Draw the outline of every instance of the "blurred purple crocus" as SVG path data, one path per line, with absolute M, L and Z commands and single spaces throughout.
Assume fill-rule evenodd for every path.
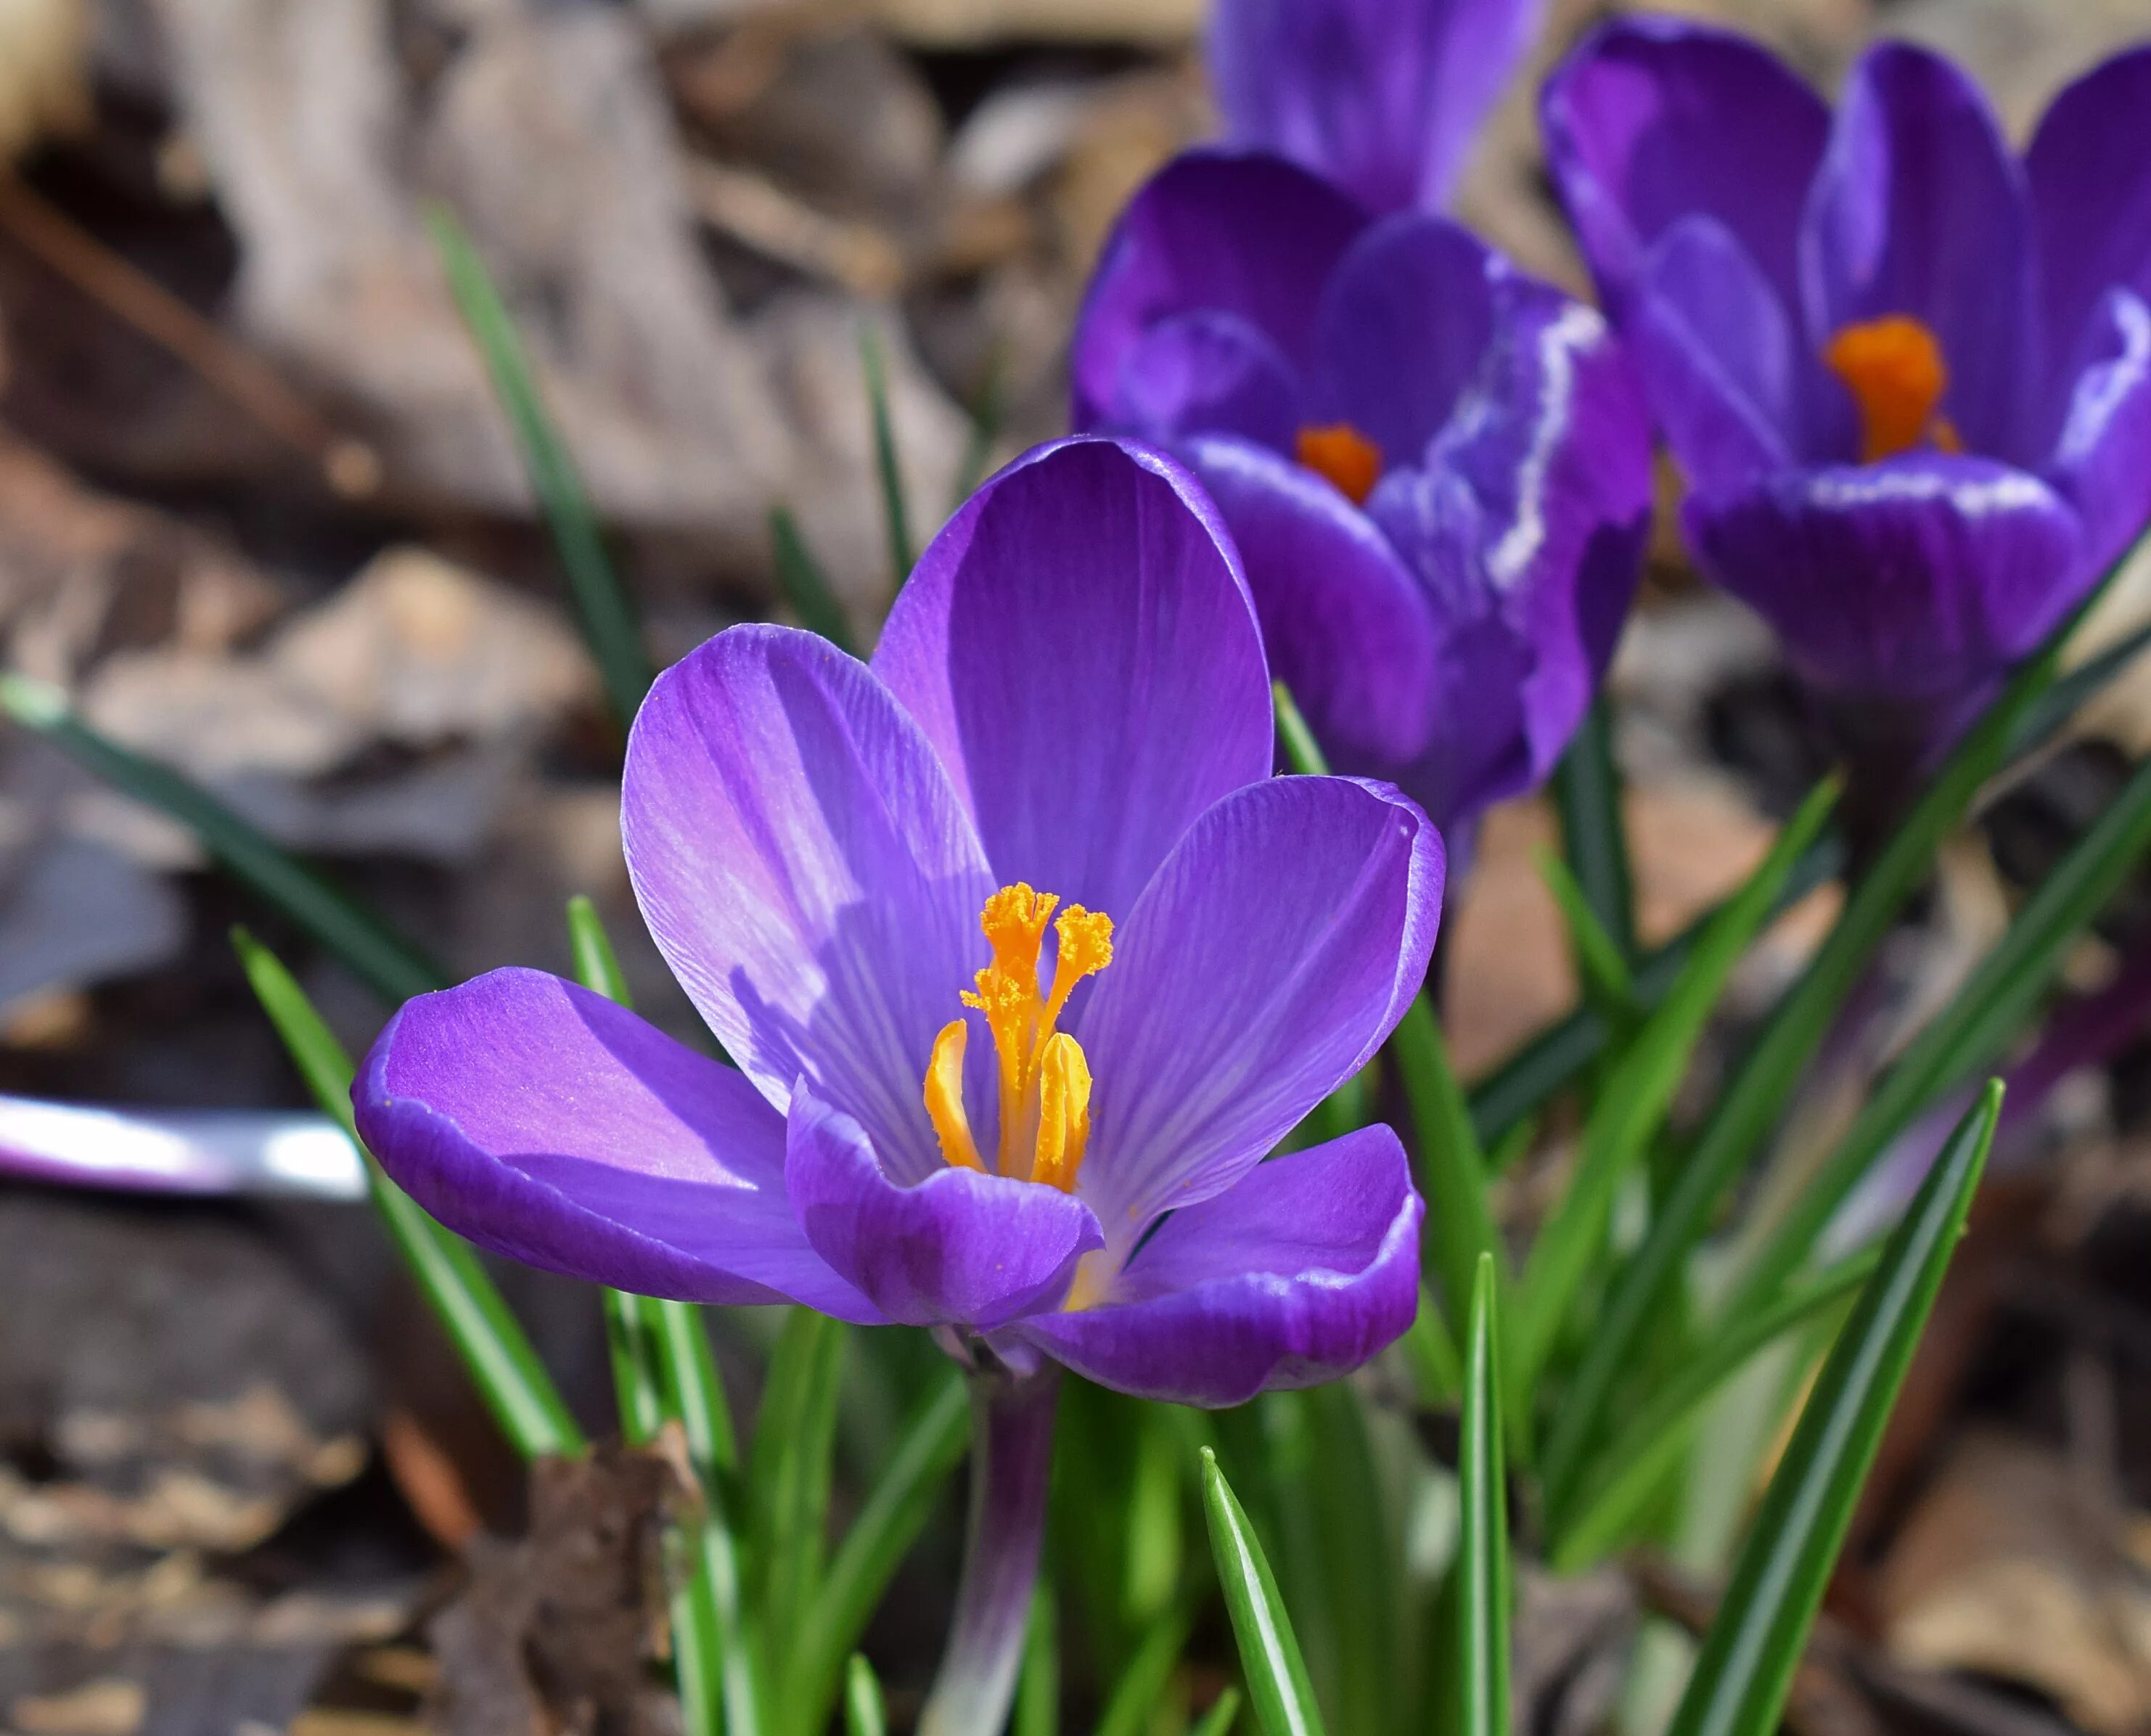
M 1771 621 L 1799 670 L 1821 690 L 1924 717 L 1931 735 L 2041 639 L 2126 545 L 2151 509 L 2151 159 L 2141 143 L 2151 99 L 2151 50 L 2112 59 L 2062 93 L 2021 159 L 2010 150 L 1980 89 L 1948 60 L 1902 43 L 1877 45 L 1855 66 L 1835 115 L 1800 78 L 1754 43 L 1714 28 L 1637 18 L 1588 38 L 1546 85 L 1541 110 L 1551 166 L 1610 311 L 1631 347 L 1656 418 L 1690 485 L 1683 521 L 1705 569 Z
M 1539 10 L 1537 0 L 1215 0 L 1208 40 L 1209 67 L 1228 143 L 1273 152 L 1328 178 L 1376 212 L 1441 209 L 1482 120 L 1501 93 L 1530 41 Z
M 1125 431 L 1168 447 L 1200 476 L 1241 547 L 1270 656 L 1338 769 L 1390 777 L 1424 806 L 1460 850 L 1479 811 L 1544 778 L 1583 716 L 1634 592 L 1652 498 L 1647 422 L 1629 372 L 1598 312 L 1522 274 L 1449 220 L 1409 211 L 1379 219 L 1329 181 L 1273 155 L 1205 149 L 1175 159 L 1137 194 L 1104 250 L 1073 341 L 1073 417 L 1077 426 Z
M 625 772 L 622 828 L 634 889 L 659 948 L 739 1070 L 692 1051 L 605 1000 L 542 973 L 508 969 L 407 1004 L 382 1032 L 354 1088 L 360 1130 L 389 1173 L 450 1227 L 510 1258 L 646 1294 L 727 1303 L 795 1301 L 850 1321 L 926 1325 L 974 1365 L 1015 1377 L 982 1379 L 979 1513 L 951 1648 L 926 1726 L 943 1733 L 997 1729 L 1012 1680 L 1036 1556 L 1050 1438 L 1050 1360 L 1126 1392 L 1217 1406 L 1355 1367 L 1401 1334 L 1415 1312 L 1420 1205 L 1395 1133 L 1382 1126 L 1264 1163 L 1283 1135 L 1375 1051 L 1418 989 L 1431 949 L 1445 870 L 1440 838 L 1394 787 L 1340 778 L 1273 778 L 1270 684 L 1254 611 L 1232 541 L 1185 472 L 1153 451 L 1104 439 L 1044 447 L 990 480 L 934 539 L 900 597 L 870 666 L 807 633 L 766 625 L 727 630 L 660 676 L 634 725 Z

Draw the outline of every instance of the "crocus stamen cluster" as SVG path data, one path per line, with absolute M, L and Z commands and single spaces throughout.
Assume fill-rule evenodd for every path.
M 1349 422 L 1300 427 L 1295 438 L 1295 455 L 1300 463 L 1330 481 L 1354 505 L 1364 505 L 1383 473 L 1383 454 L 1379 446 Z
M 1837 332 L 1824 352 L 1824 361 L 1851 393 L 1861 420 L 1862 461 L 1871 464 L 1926 445 L 1945 453 L 1961 453 L 1964 445 L 1952 423 L 1938 411 L 1948 389 L 1949 374 L 1941 342 L 1927 324 L 1907 314 L 1892 314 L 1847 325 Z
M 993 950 L 993 959 L 976 973 L 976 989 L 961 995 L 964 1004 L 983 1013 L 997 1051 L 1000 1120 L 996 1172 L 1072 1192 L 1090 1136 L 1092 1081 L 1086 1055 L 1075 1037 L 1055 1028 L 1076 985 L 1112 962 L 1111 918 L 1073 903 L 1053 919 L 1060 898 L 1021 881 L 1000 888 L 985 901 L 979 924 Z M 924 1103 L 945 1160 L 953 1167 L 984 1170 L 962 1096 L 969 1025 L 960 1018 L 943 1026 L 935 1040 L 924 1083 Z M 1040 994 L 1040 951 L 1050 920 L 1059 941 L 1050 988 Z

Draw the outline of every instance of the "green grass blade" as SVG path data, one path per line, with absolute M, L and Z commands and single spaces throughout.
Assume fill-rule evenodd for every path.
M 1323 1728 L 1303 1660 L 1268 1561 L 1241 1506 L 1217 1463 L 1213 1450 L 1202 1449 L 1203 1501 L 1213 1557 L 1258 1722 L 1265 1736 L 1321 1736 Z
M 460 1355 L 505 1437 L 524 1458 L 580 1453 L 586 1443 L 530 1342 L 468 1244 L 437 1223 L 389 1179 L 358 1140 L 350 1099 L 354 1070 L 347 1056 L 281 962 L 242 929 L 232 939 L 250 984 L 321 1109 L 338 1122 L 363 1154 L 372 1199 L 412 1276 Z
M 880 1683 L 868 1661 L 862 1654 L 853 1653 L 848 1663 L 844 1700 L 846 1736 L 886 1736 L 887 1726 L 885 1709 Z
M 1278 744 L 1286 763 L 1294 775 L 1327 776 L 1329 771 L 1325 756 L 1286 684 L 1280 679 L 1272 682 Z
M 1736 963 L 1769 915 L 1793 863 L 1818 833 L 1836 798 L 1839 785 L 1830 779 L 1814 791 L 1781 833 L 1766 858 L 1709 924 L 1663 1004 L 1651 1015 L 1612 1071 L 1587 1122 L 1576 1175 L 1534 1243 L 1517 1288 L 1509 1395 L 1520 1419 L 1589 1267 L 1602 1248 L 1617 1189 L 1663 1121 L 1693 1050 Z
M 1418 1179 L 1428 1207 L 1421 1242 L 1423 1263 L 1438 1293 L 1452 1332 L 1459 1334 L 1468 1317 L 1478 1263 L 1482 1255 L 1499 1258 L 1500 1241 L 1486 1195 L 1485 1162 L 1465 1096 L 1449 1060 L 1445 1042 L 1427 995 L 1415 998 L 1390 1039 L 1389 1050 L 1404 1084 L 1415 1136 Z
M 608 556 L 594 511 L 569 453 L 544 405 L 522 341 L 478 252 L 460 223 L 445 205 L 434 202 L 427 209 L 427 223 L 459 311 L 486 364 L 497 398 L 509 423 L 534 493 L 548 523 L 590 653 L 600 671 L 612 709 L 623 726 L 631 721 L 654 677 L 634 609 Z
M 1621 782 L 1613 755 L 1612 715 L 1609 702 L 1602 694 L 1597 698 L 1556 768 L 1551 791 L 1561 822 L 1566 863 L 1587 907 L 1623 964 L 1636 954 L 1632 875 L 1621 802 Z
M 843 1660 L 857 1643 L 902 1557 L 923 1530 L 946 1481 L 965 1455 L 970 1439 L 970 1410 L 962 1378 L 951 1368 L 941 1384 L 907 1425 L 877 1484 L 833 1556 L 797 1640 L 791 1680 L 797 1685 L 804 1728 L 818 1729 L 833 1695 Z
M 1632 1013 L 1635 999 L 1635 983 L 1627 959 L 1616 938 L 1604 926 L 1588 893 L 1566 863 L 1549 850 L 1538 851 L 1536 863 L 1565 921 L 1587 1001 L 1596 1005 L 1612 1021 L 1619 1023 Z
M 1237 1688 L 1227 1686 L 1194 1727 L 1190 1736 L 1227 1736 L 1239 1714 L 1243 1699 Z
M 893 430 L 885 360 L 878 333 L 871 325 L 863 323 L 860 328 L 861 357 L 869 406 L 872 438 L 893 590 L 900 590 L 908 580 L 914 562 L 914 546 L 911 536 Z
M 858 653 L 844 611 L 820 565 L 807 545 L 794 516 L 787 508 L 781 505 L 770 508 L 768 522 L 774 564 L 780 585 L 801 625 L 851 655 Z
M 1143 1640 L 1121 1672 L 1109 1696 L 1096 1727 L 1096 1736 L 1143 1736 L 1185 1648 L 1192 1625 L 1192 1613 L 1183 1607 L 1170 1610 L 1150 1625 Z
M 18 675 L 0 673 L 0 712 L 41 735 L 102 781 L 184 825 L 226 871 L 329 951 L 392 1005 L 445 985 L 445 974 L 369 907 L 286 852 L 216 797 L 181 774 L 109 739 L 78 717 L 60 690 Z
M 1507 1531 L 1507 1502 L 1497 1341 L 1498 1280 L 1491 1256 L 1481 1256 L 1475 1271 L 1470 1313 L 1459 1457 L 1460 1495 L 1458 1688 L 1461 1697 L 1460 1736 L 1510 1736 L 1511 1568 Z
M 1699 1348 L 1603 1448 L 1592 1454 L 1590 1485 L 1577 1502 L 1573 1516 L 1556 1513 L 1549 1560 L 1556 1573 L 1580 1572 L 1627 1539 L 1652 1497 L 1680 1460 L 1707 1404 L 1766 1345 L 1827 1313 L 1864 1283 L 1876 1267 L 1880 1251 L 1868 1250 L 1791 1287 L 1768 1307 L 1751 1312 L 1719 1332 L 1713 1341 Z
M 1012 1736 L 1059 1736 L 1060 1661 L 1056 1603 L 1050 1583 L 1041 1576 L 1030 1615 L 1012 1722 Z
M 2002 1095 L 1996 1081 L 1954 1132 L 1885 1251 L 1819 1374 L 1739 1556 L 1672 1726 L 1671 1736 L 1769 1736 L 1776 1731 L 1793 1678 L 1862 1486 L 1963 1226 L 1992 1141 Z
M 755 1577 L 752 1607 L 778 1660 L 800 1631 L 820 1581 L 832 1468 L 836 1406 L 846 1334 L 843 1324 L 802 1306 L 790 1309 L 771 1358 L 749 1457 L 750 1523 L 747 1552 Z M 788 1672 L 779 1666 L 772 1679 L 788 1679 Z

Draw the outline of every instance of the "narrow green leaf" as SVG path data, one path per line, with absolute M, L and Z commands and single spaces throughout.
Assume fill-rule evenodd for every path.
M 1059 1736 L 1060 1663 L 1056 1603 L 1050 1584 L 1042 1576 L 1034 1598 L 1027 1627 L 1013 1718 L 1012 1736 Z
M 1459 1455 L 1460 1530 L 1456 1571 L 1460 1589 L 1459 1688 L 1461 1697 L 1460 1736 L 1509 1736 L 1511 1596 L 1506 1465 L 1502 1440 L 1502 1404 L 1497 1347 L 1498 1279 L 1491 1256 L 1481 1256 L 1475 1270 L 1470 1309 Z
M 1327 1617 L 1337 1668 L 1329 1724 L 1338 1736 L 1386 1736 L 1397 1727 L 1410 1676 L 1404 1658 L 1404 1631 L 1399 1593 L 1404 1580 L 1401 1523 L 1388 1506 L 1363 1399 L 1349 1382 L 1332 1382 L 1300 1392 L 1273 1394 L 1263 1400 L 1295 1404 L 1302 1414 L 1308 1463 L 1314 1475 L 1298 1480 L 1291 1491 L 1312 1517 L 1314 1572 L 1320 1580 L 1319 1607 Z
M 547 519 L 591 655 L 597 666 L 613 710 L 623 726 L 630 723 L 654 676 L 634 610 L 608 557 L 594 511 L 571 458 L 545 407 L 522 341 L 477 249 L 449 208 L 435 201 L 427 208 L 427 222 L 457 305 L 488 369 L 496 396 L 511 426 L 534 494 Z
M 1329 767 L 1325 756 L 1286 684 L 1280 679 L 1272 682 L 1278 742 L 1286 763 L 1295 775 L 1329 776 Z
M 1242 1701 L 1238 1689 L 1227 1685 L 1220 1693 L 1217 1698 L 1194 1727 L 1190 1736 L 1227 1736 L 1239 1714 Z
M 1585 905 L 1596 919 L 1596 924 L 1624 965 L 1635 956 L 1632 876 L 1621 802 L 1621 782 L 1613 755 L 1611 706 L 1602 693 L 1596 699 L 1556 768 L 1551 787 L 1561 822 L 1566 865 Z
M 1414 1129 L 1418 1180 L 1429 1207 L 1421 1240 L 1422 1260 L 1441 1300 L 1446 1319 L 1458 1329 L 1468 1318 L 1478 1262 L 1483 1254 L 1499 1258 L 1500 1241 L 1486 1196 L 1485 1162 L 1465 1096 L 1449 1060 L 1445 1040 L 1426 994 L 1415 998 L 1390 1038 L 1389 1050 L 1405 1090 Z
M 802 1306 L 790 1308 L 771 1358 L 749 1457 L 751 1523 L 747 1539 L 756 1589 L 751 1602 L 764 1636 L 777 1648 L 772 1679 L 787 1679 L 782 1652 L 798 1634 L 820 1582 L 832 1469 L 836 1405 L 846 1334 L 843 1324 Z
M 847 1736 L 886 1736 L 886 1716 L 882 1691 L 876 1674 L 864 1656 L 855 1652 L 849 1658 L 846 1674 L 845 1723 Z
M 893 589 L 900 590 L 909 577 L 914 559 L 892 419 L 886 367 L 878 335 L 871 325 L 863 323 L 860 328 L 860 350 L 869 405 L 872 435 Z
M 1591 1460 L 1589 1486 L 1577 1500 L 1573 1517 L 1556 1513 L 1550 1562 L 1559 1573 L 1580 1572 L 1627 1539 L 1654 1494 L 1677 1465 L 1707 1404 L 1765 1345 L 1827 1313 L 1863 1284 L 1876 1267 L 1880 1250 L 1867 1250 L 1789 1288 L 1769 1306 L 1751 1312 L 1728 1326 L 1683 1362 L 1678 1370 Z
M 969 408 L 969 427 L 964 453 L 959 464 L 950 509 L 959 508 L 984 478 L 1005 418 L 1005 349 L 997 342 L 989 353 L 984 373 Z
M 845 613 L 822 568 L 808 548 L 790 509 L 779 505 L 770 508 L 768 521 L 775 569 L 782 588 L 801 625 L 850 654 L 856 655 L 856 647 Z
M 1268 1561 L 1241 1506 L 1217 1463 L 1214 1451 L 1206 1446 L 1202 1452 L 1204 1504 L 1213 1557 L 1258 1721 L 1265 1736 L 1318 1736 L 1323 1728 L 1302 1656 Z
M 392 1005 L 444 985 L 447 979 L 438 965 L 407 942 L 372 908 L 284 850 L 219 799 L 181 774 L 109 739 L 80 719 L 60 690 L 18 675 L 0 673 L 0 709 L 16 722 L 41 735 L 102 781 L 184 825 L 230 874 L 295 923 Z
M 818 1729 L 834 1693 L 843 1658 L 857 1643 L 899 1561 L 924 1528 L 943 1486 L 966 1451 L 970 1438 L 970 1408 L 962 1378 L 952 1368 L 905 1428 L 878 1480 L 835 1554 L 798 1637 L 790 1680 L 797 1684 L 805 1728 Z
M 586 894 L 573 895 L 567 902 L 567 919 L 573 963 L 578 981 L 585 987 L 624 1007 L 631 1007 L 632 997 L 615 950 L 592 901 Z
M 1143 1736 L 1184 1650 L 1192 1625 L 1192 1613 L 1183 1607 L 1169 1611 L 1150 1624 L 1142 1642 L 1120 1674 L 1108 1698 L 1096 1728 L 1096 1736 Z
M 525 1458 L 580 1453 L 585 1440 L 528 1338 L 468 1244 L 438 1224 L 389 1179 L 358 1140 L 350 1099 L 354 1070 L 348 1057 L 282 963 L 242 928 L 231 936 L 251 985 L 321 1109 L 337 1121 L 364 1156 L 372 1199 L 410 1273 L 461 1357 L 505 1437 Z
M 2000 1081 L 1992 1081 L 1949 1140 L 1885 1252 L 1819 1374 L 1746 1541 L 1672 1726 L 1671 1736 L 1769 1736 L 1776 1731 L 1793 1678 L 1866 1475 L 1962 1228 L 1989 1150 L 2002 1099 Z
M 1460 1354 L 1440 1313 L 1440 1305 L 1423 1278 L 1418 1311 L 1401 1344 L 1414 1374 L 1418 1403 L 1425 1409 L 1445 1407 L 1461 1393 L 1463 1373 Z
M 1793 863 L 1814 839 L 1834 806 L 1840 786 L 1830 779 L 1814 791 L 1781 833 L 1765 860 L 1708 925 L 1675 984 L 1613 1068 L 1586 1125 L 1576 1174 L 1533 1244 L 1518 1287 L 1514 1332 L 1507 1335 L 1511 1400 L 1521 1420 L 1536 1380 L 1592 1262 L 1602 1249 L 1616 1191 L 1664 1118 L 1693 1048 L 1735 964 L 1772 909 Z
M 642 1298 L 600 1286 L 600 1295 L 622 1437 L 631 1445 L 645 1445 L 655 1436 L 664 1420 L 662 1390 L 642 1313 Z
M 1627 961 L 1614 936 L 1605 929 L 1587 892 L 1565 862 L 1543 848 L 1536 854 L 1536 866 L 1564 919 L 1587 1000 L 1617 1023 L 1632 1013 L 1636 984 Z

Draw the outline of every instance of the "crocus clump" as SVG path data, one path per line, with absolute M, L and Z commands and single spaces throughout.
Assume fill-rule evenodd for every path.
M 2061 94 L 2021 159 L 2009 149 L 1980 89 L 1947 59 L 1900 43 L 1876 46 L 1855 67 L 1835 114 L 1791 71 L 1746 39 L 1704 27 L 1640 18 L 1606 27 L 1578 48 L 1544 91 L 1543 119 L 1551 166 L 1612 316 L 1631 347 L 1657 420 L 1689 484 L 1683 524 L 1700 563 L 1772 622 L 1799 668 L 1823 691 L 1908 714 L 1933 737 L 2057 623 L 2128 543 L 2151 507 L 2151 156 L 2140 144 L 2151 94 L 2151 50 L 2110 60 Z
M 1424 805 L 1456 845 L 1481 808 L 1544 778 L 1583 716 L 1632 595 L 1647 529 L 1651 493 L 1647 420 L 1628 371 L 1598 312 L 1526 276 L 1449 220 L 1411 211 L 1379 219 L 1339 187 L 1273 154 L 1211 149 L 1177 158 L 1139 191 L 1104 249 L 1073 342 L 1073 414 L 1077 426 L 1126 431 L 1168 447 L 1199 475 L 1242 549 L 1273 669 L 1289 686 L 1337 768 L 1390 777 Z
M 720 1303 L 798 1302 L 848 1320 L 944 1328 L 951 1346 L 1022 1371 L 1050 1358 L 1123 1391 L 1215 1405 L 1351 1369 L 1399 1334 L 1415 1311 L 1419 1204 L 1396 1135 L 1384 1126 L 1263 1163 L 1284 1134 L 1375 1051 L 1419 988 L 1435 934 L 1445 857 L 1433 826 L 1393 787 L 1340 778 L 1273 778 L 1270 676 L 1234 546 L 1187 474 L 1155 452 L 1096 438 L 1041 448 L 990 481 L 936 538 L 899 600 L 870 666 L 804 632 L 764 625 L 727 630 L 660 676 L 633 727 L 621 822 L 633 887 L 655 942 L 737 1070 L 686 1047 L 600 996 L 534 970 L 504 970 L 406 1005 L 377 1039 L 354 1091 L 360 1130 L 389 1173 L 443 1222 L 487 1248 L 533 1264 L 651 1295 Z

